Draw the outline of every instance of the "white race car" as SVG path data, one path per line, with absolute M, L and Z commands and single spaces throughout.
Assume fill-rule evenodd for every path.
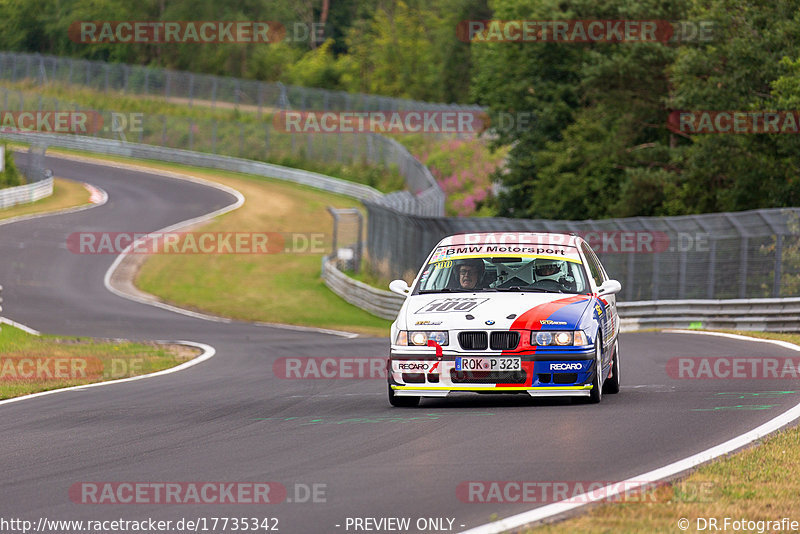
M 619 282 L 609 278 L 590 246 L 579 236 L 549 233 L 482 233 L 450 236 L 437 243 L 410 288 L 404 280 L 393 280 L 389 288 L 407 297 L 391 329 L 391 350 L 387 366 L 389 402 L 394 406 L 417 406 L 422 397 L 444 397 L 453 392 L 499 393 L 524 393 L 534 396 L 577 396 L 598 403 L 603 393 L 619 392 L 618 318 L 615 294 L 622 290 Z

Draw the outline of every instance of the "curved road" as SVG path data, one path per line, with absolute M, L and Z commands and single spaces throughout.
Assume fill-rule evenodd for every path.
M 412 529 L 417 518 L 449 518 L 440 532 L 464 530 L 535 507 L 525 503 L 488 504 L 463 502 L 456 493 L 462 481 L 620 481 L 709 448 L 761 424 L 800 402 L 795 380 L 673 380 L 666 373 L 667 360 L 681 356 L 797 356 L 795 352 L 772 345 L 695 335 L 664 333 L 622 334 L 620 344 L 624 385 L 619 395 L 605 396 L 601 405 L 573 405 L 569 401 L 486 396 L 424 401 L 419 409 L 393 409 L 387 404 L 385 380 L 282 380 L 273 375 L 273 361 L 284 356 L 376 357 L 387 354 L 387 339 L 351 338 L 238 323 L 225 324 L 192 318 L 117 297 L 106 290 L 102 281 L 114 255 L 75 255 L 65 248 L 66 235 L 79 231 L 152 231 L 233 203 L 231 195 L 208 187 L 149 174 L 51 158 L 48 163 L 58 176 L 87 182 L 107 190 L 111 199 L 103 206 L 81 212 L 23 221 L 0 227 L 0 270 L 5 316 L 47 333 L 138 339 L 184 339 L 215 346 L 216 356 L 188 370 L 155 378 L 46 396 L 0 406 L 1 518 L 172 520 L 203 517 L 277 517 L 281 533 L 347 532 L 347 517 L 410 517 Z M 69 487 L 83 481 L 271 481 L 283 484 L 294 501 L 295 485 L 325 485 L 325 502 L 285 502 L 267 505 L 76 504 L 70 500 Z M 752 392 L 792 391 L 780 394 L 752 398 Z M 755 404 L 769 407 L 757 410 L 730 407 Z M 394 532 L 398 530 L 373 528 L 371 532 Z

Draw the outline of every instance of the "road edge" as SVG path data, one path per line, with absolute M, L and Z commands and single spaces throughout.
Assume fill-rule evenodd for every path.
M 658 482 L 670 479 L 726 454 L 736 451 L 786 426 L 800 418 L 800 402 L 790 409 L 749 431 L 710 448 L 667 465 L 596 490 L 561 501 L 543 506 L 463 531 L 458 534 L 500 534 L 507 531 L 524 527 L 535 527 L 538 523 L 568 514 L 588 505 L 596 504 L 620 494 L 647 488 Z M 800 346 L 782 340 L 773 340 L 720 332 L 709 332 L 693 330 L 666 329 L 661 332 L 717 336 L 734 339 L 769 343 L 800 352 Z

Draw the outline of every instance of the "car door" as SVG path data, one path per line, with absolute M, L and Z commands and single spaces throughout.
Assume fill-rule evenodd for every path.
M 619 328 L 616 303 L 616 295 L 612 294 L 598 297 L 599 304 L 596 305 L 603 337 L 604 347 L 604 357 L 611 354 L 610 348 L 614 343 Z M 582 243 L 582 247 L 590 274 L 598 287 L 602 285 L 609 278 L 592 249 L 586 243 Z

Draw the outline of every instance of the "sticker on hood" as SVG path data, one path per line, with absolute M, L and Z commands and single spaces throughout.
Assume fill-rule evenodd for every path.
M 428 303 L 416 311 L 415 314 L 428 313 L 467 312 L 474 309 L 479 305 L 490 299 L 486 298 L 459 297 L 452 297 L 448 298 L 437 299 Z

